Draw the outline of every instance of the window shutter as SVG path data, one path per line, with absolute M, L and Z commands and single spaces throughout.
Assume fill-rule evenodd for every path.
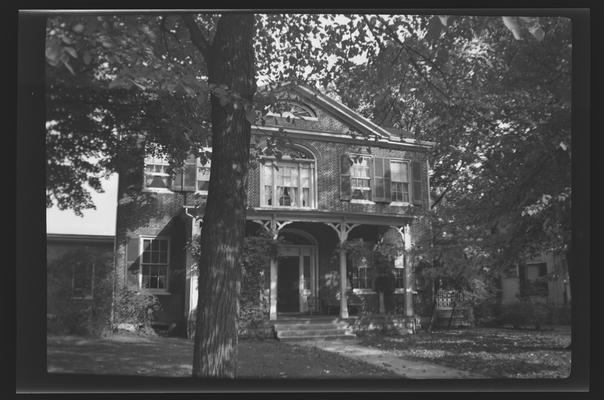
M 412 161 L 411 164 L 412 186 L 412 203 L 416 205 L 422 205 L 422 189 L 421 170 L 421 166 L 419 161 Z
M 349 154 L 346 153 L 341 156 L 340 161 L 340 200 L 351 200 L 351 171 L 350 173 L 351 162 Z
M 386 158 L 375 158 L 374 165 L 374 193 L 373 200 L 377 202 L 390 202 L 390 160 Z
M 138 276 L 140 268 L 139 239 L 138 237 L 130 237 L 127 244 L 126 253 L 126 259 L 127 263 L 126 270 L 126 276 L 127 282 L 129 286 L 138 286 Z
M 546 263 L 543 263 L 539 264 L 539 276 L 542 277 L 546 276 L 547 274 L 547 265 Z

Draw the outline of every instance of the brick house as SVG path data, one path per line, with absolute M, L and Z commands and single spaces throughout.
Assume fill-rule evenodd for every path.
M 277 321 L 293 314 L 324 314 L 337 312 L 341 319 L 358 312 L 358 298 L 362 299 L 367 312 L 378 311 L 378 295 L 375 291 L 371 260 L 354 260 L 338 247 L 341 243 L 358 238 L 370 243 L 382 241 L 396 243 L 408 250 L 424 225 L 412 211 L 429 206 L 428 154 L 434 143 L 418 141 L 394 130 L 382 128 L 343 105 L 316 91 L 303 86 L 285 84 L 275 92 L 282 112 L 252 126 L 252 141 L 260 146 L 276 134 L 287 137 L 282 159 L 266 158 L 253 161 L 249 172 L 246 234 L 252 235 L 262 228 L 273 237 L 286 240 L 279 258 L 270 261 L 265 287 L 269 321 Z M 186 326 L 197 305 L 197 279 L 193 257 L 185 244 L 200 233 L 209 178 L 209 164 L 189 157 L 181 173 L 171 176 L 167 173 L 168 163 L 162 157 L 148 155 L 140 158 L 140 167 L 130 173 L 120 175 L 116 235 L 116 267 L 118 284 L 148 290 L 156 294 L 164 309 L 156 315 L 158 322 Z M 413 317 L 413 266 L 404 251 L 392 264 L 396 301 L 405 317 Z M 337 298 L 327 299 L 326 287 L 336 287 Z

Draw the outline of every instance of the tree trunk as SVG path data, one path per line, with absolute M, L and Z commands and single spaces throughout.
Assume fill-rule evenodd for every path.
M 380 291 L 379 294 L 379 314 L 385 314 L 384 294 L 385 293 Z
M 211 94 L 212 144 L 211 179 L 201 235 L 201 246 L 198 305 L 194 346 L 193 377 L 235 377 L 237 366 L 237 341 L 240 280 L 240 255 L 245 233 L 247 197 L 247 181 L 251 128 L 243 106 L 235 107 L 231 101 L 222 105 L 217 95 Z M 225 85 L 235 94 L 251 104 L 255 90 L 254 54 L 253 50 L 254 14 L 225 14 L 220 19 L 207 62 L 210 84 Z

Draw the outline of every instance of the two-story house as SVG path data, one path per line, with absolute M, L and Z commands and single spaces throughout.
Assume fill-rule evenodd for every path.
M 373 286 L 371 261 L 351 259 L 341 245 L 350 239 L 361 238 L 366 242 L 392 241 L 408 250 L 423 227 L 412 210 L 429 207 L 428 154 L 434 143 L 414 140 L 401 132 L 381 127 L 327 96 L 307 87 L 288 84 L 275 91 L 282 111 L 252 126 L 252 142 L 261 144 L 277 134 L 288 139 L 280 159 L 270 157 L 254 160 L 249 172 L 246 234 L 252 235 L 264 228 L 272 237 L 286 239 L 279 258 L 271 261 L 265 289 L 269 299 L 269 319 L 274 321 L 292 313 L 327 313 L 322 288 L 332 284 L 339 288 L 337 311 L 342 319 L 349 316 L 349 296 L 364 297 L 368 311 L 377 311 L 379 297 Z M 197 304 L 197 280 L 193 258 L 186 248 L 186 242 L 199 233 L 203 219 L 203 200 L 207 194 L 210 165 L 191 158 L 184 165 L 183 173 L 172 176 L 167 173 L 168 163 L 162 157 L 147 155 L 134 173 L 121 176 L 116 234 L 118 283 L 149 290 L 158 296 L 164 308 L 157 318 L 167 324 L 186 324 Z M 397 295 L 404 305 L 405 315 L 413 316 L 413 265 L 403 251 L 391 266 Z M 133 195 L 133 187 L 141 189 Z

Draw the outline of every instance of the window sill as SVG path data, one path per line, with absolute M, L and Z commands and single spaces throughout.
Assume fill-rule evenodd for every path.
M 315 210 L 318 208 L 314 207 L 299 207 L 279 206 L 275 206 L 263 205 L 259 207 L 259 209 L 274 210 Z
M 372 289 L 368 289 L 354 288 L 352 290 L 354 294 L 375 294 L 378 292 L 376 292 Z
M 412 204 L 408 202 L 390 202 L 389 206 L 399 206 L 404 207 L 409 206 Z
M 361 204 L 376 204 L 375 202 L 370 200 L 356 199 L 352 199 L 351 198 L 350 203 Z
M 140 191 L 144 193 L 168 193 L 170 194 L 175 193 L 172 190 L 165 188 L 144 188 Z
M 171 295 L 172 293 L 167 290 L 159 289 L 139 289 L 145 291 L 151 294 L 160 296 L 161 295 Z

